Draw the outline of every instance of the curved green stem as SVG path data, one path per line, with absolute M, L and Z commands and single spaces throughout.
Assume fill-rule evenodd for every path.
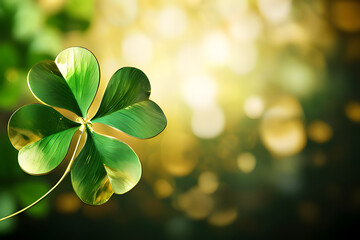
M 25 211 L 35 205 L 43 199 L 53 191 L 64 179 L 70 171 L 75 158 L 75 156 L 79 146 L 81 138 L 82 138 L 84 131 L 84 127 L 80 127 L 81 134 L 79 137 L 75 148 L 70 161 L 64 173 L 60 179 L 58 181 L 51 189 L 38 199 L 34 202 L 26 207 L 12 214 L 0 219 L 0 222 L 4 220 L 8 219 L 17 215 Z

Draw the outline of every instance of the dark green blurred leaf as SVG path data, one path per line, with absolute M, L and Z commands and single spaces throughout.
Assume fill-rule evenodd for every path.
M 36 33 L 36 34 L 31 42 L 29 47 L 29 51 L 38 54 L 50 54 L 51 56 L 50 60 L 51 59 L 59 53 L 62 49 L 62 40 L 61 33 L 59 30 L 52 27 L 44 27 L 41 32 Z
M 0 191 L 0 218 L 7 216 L 11 214 L 16 211 L 16 206 L 14 197 L 9 193 L 5 191 L 1 190 Z M 0 235 L 6 234 L 14 231 L 16 226 L 15 223 L 16 223 L 16 219 L 12 218 L 5 221 L 0 222 Z
M 22 173 L 20 167 L 19 169 L 17 158 L 18 152 L 14 149 L 9 140 L 7 134 L 2 133 L 0 136 L 0 152 L 2 156 L 1 155 L 0 162 L 0 178 L 2 179 L 11 178 L 15 178 L 21 174 Z
M 25 207 L 29 205 L 35 201 L 49 190 L 50 186 L 46 183 L 41 181 L 30 181 L 28 182 L 24 182 L 20 183 L 15 187 L 14 191 L 15 195 L 18 197 L 21 207 Z M 46 198 L 28 210 L 26 213 L 34 217 L 41 218 L 41 217 L 45 217 L 50 210 L 50 203 L 48 198 Z
M 78 19 L 70 16 L 66 13 L 65 12 L 61 12 L 57 14 L 48 18 L 47 20 L 47 24 L 55 27 L 60 30 L 64 32 L 74 31 L 75 30 L 80 31 L 84 31 L 89 28 L 90 24 L 90 20 L 88 20 Z
M 5 72 L 10 68 L 15 68 L 18 66 L 19 62 L 19 54 L 16 48 L 12 44 L 8 43 L 1 43 L 0 46 L 0 88 L 1 88 L 3 83 L 6 79 Z
M 30 40 L 36 33 L 36 32 L 40 31 L 43 25 L 43 21 L 44 15 L 40 8 L 32 1 L 28 0 L 24 0 L 18 5 L 14 17 L 13 34 L 16 39 L 21 42 Z
M 71 1 L 67 1 L 65 7 L 62 11 L 55 15 L 48 18 L 47 23 L 65 32 L 77 30 L 78 31 L 83 31 L 89 28 L 90 24 L 95 12 L 95 5 L 94 0 L 75 0 Z
M 13 44 L 7 43 L 2 43 L 0 46 L 0 109 L 8 109 L 13 107 L 17 103 L 19 95 L 22 89 L 21 84 L 21 78 L 24 77 L 23 73 L 19 69 L 20 61 L 19 52 Z
M 29 68 L 40 62 L 45 60 L 46 59 L 52 59 L 55 57 L 50 54 L 44 53 L 39 53 L 28 50 L 27 49 L 28 53 L 27 54 L 26 65 L 30 67 Z

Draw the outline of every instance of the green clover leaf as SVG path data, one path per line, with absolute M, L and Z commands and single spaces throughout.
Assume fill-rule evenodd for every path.
M 92 129 L 92 123 L 99 123 L 108 125 L 134 137 L 144 139 L 153 137 L 163 131 L 167 123 L 166 117 L 158 105 L 149 99 L 150 93 L 150 84 L 148 78 L 141 70 L 130 67 L 121 68 L 111 78 L 106 89 L 98 111 L 92 119 L 89 118 L 88 111 L 98 89 L 100 78 L 100 72 L 98 63 L 95 57 L 89 50 L 79 47 L 74 47 L 63 50 L 54 61 L 47 60 L 39 63 L 30 70 L 28 76 L 28 85 L 33 94 L 42 104 L 31 104 L 18 109 L 9 120 L 8 129 L 9 137 L 12 144 L 19 152 L 18 159 L 20 167 L 26 172 L 34 175 L 45 174 L 56 168 L 69 153 L 72 157 L 67 171 L 70 171 L 73 188 L 80 199 L 87 204 L 98 205 L 105 203 L 113 193 L 122 194 L 133 188 L 141 177 L 141 165 L 137 155 L 127 144 L 118 140 L 101 135 Z M 79 122 L 73 122 L 62 115 L 51 107 L 56 107 L 66 109 L 78 115 Z M 76 132 L 81 132 L 81 136 L 78 138 L 76 148 L 73 152 L 69 152 L 70 144 L 76 137 Z M 83 132 L 86 136 L 86 142 L 77 156 L 76 154 Z

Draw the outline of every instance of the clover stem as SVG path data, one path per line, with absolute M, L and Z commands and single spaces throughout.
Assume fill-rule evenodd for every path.
M 8 219 L 17 215 L 25 211 L 35 205 L 43 199 L 53 191 L 64 179 L 70 171 L 75 158 L 75 156 L 79 146 L 81 138 L 82 138 L 84 131 L 84 130 L 83 124 L 82 127 L 80 127 L 81 134 L 78 139 L 76 145 L 76 146 L 72 155 L 69 163 L 65 171 L 62 176 L 58 181 L 51 189 L 38 199 L 34 202 L 26 207 L 12 214 L 0 219 L 0 222 L 4 220 Z
M 92 125 L 91 121 L 87 121 L 86 124 L 87 128 L 92 132 L 94 131 L 92 127 Z

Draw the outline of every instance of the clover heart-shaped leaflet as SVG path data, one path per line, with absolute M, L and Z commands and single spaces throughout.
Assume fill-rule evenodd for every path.
M 79 47 L 74 47 L 63 50 L 54 61 L 48 60 L 39 63 L 30 70 L 28 76 L 28 85 L 34 96 L 41 102 L 45 104 L 31 104 L 18 109 L 9 120 L 8 131 L 10 140 L 14 147 L 19 150 L 18 163 L 24 171 L 30 174 L 36 175 L 48 173 L 59 165 L 67 155 L 72 157 L 64 174 L 53 188 L 31 205 L 7 217 L 0 220 L 4 220 L 26 210 L 48 195 L 66 176 L 70 172 L 73 187 L 76 193 L 83 202 L 93 205 L 100 205 L 107 201 L 113 193 L 122 194 L 128 191 L 136 185 L 141 175 L 141 164 L 135 152 L 125 143 L 118 140 L 101 135 L 93 130 L 92 123 L 105 124 L 134 137 L 144 139 L 153 137 L 163 131 L 167 123 L 166 118 L 159 106 L 149 99 L 150 93 L 150 83 L 145 74 L 139 69 L 128 67 L 121 68 L 110 79 L 97 112 L 93 118 L 89 117 L 88 110 L 93 101 L 99 86 L 100 76 L 99 66 L 95 57 L 89 50 Z M 52 108 L 53 107 L 65 109 L 74 112 L 78 117 L 76 122 L 71 121 Z M 85 132 L 86 141 L 78 156 L 80 140 Z M 70 152 L 70 143 L 75 139 L 76 147 Z

